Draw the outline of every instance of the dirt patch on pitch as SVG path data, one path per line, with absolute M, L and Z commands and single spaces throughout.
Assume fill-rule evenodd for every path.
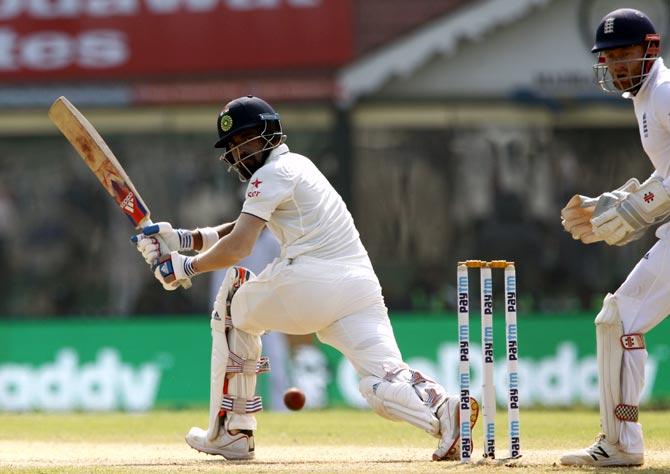
M 170 472 L 239 472 L 243 473 L 290 472 L 433 472 L 437 470 L 464 470 L 468 472 L 507 472 L 514 467 L 527 472 L 582 472 L 595 470 L 591 468 L 582 469 L 566 468 L 556 465 L 561 451 L 539 450 L 527 451 L 521 460 L 513 462 L 477 462 L 469 466 L 452 463 L 435 463 L 430 461 L 431 450 L 416 448 L 364 447 L 351 446 L 261 447 L 254 461 L 238 462 L 228 462 L 219 457 L 205 455 L 194 451 L 183 444 L 80 443 L 0 441 L 0 470 L 36 472 L 62 471 L 89 472 L 128 472 L 147 471 Z M 643 469 L 670 470 L 670 454 L 662 453 L 647 454 L 647 464 Z M 630 469 L 609 469 L 607 473 L 626 472 Z

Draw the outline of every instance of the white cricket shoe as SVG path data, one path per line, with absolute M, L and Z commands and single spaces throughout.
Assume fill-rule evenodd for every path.
M 249 460 L 255 457 L 253 432 L 245 429 L 233 434 L 222 426 L 217 437 L 213 441 L 207 440 L 207 431 L 197 427 L 192 427 L 189 431 L 185 438 L 187 444 L 198 451 L 214 455 L 220 455 L 229 460 Z
M 460 409 L 459 411 L 460 399 L 457 397 L 449 397 L 438 409 L 437 414 L 440 424 L 440 428 L 441 438 L 435 451 L 432 457 L 433 461 L 457 461 L 461 459 L 460 442 Z M 479 404 L 475 398 L 470 397 L 470 416 L 471 430 L 478 418 L 479 412 Z
M 621 451 L 618 444 L 613 444 L 607 441 L 604 434 L 600 434 L 592 445 L 585 449 L 573 452 L 567 453 L 560 458 L 561 465 L 584 465 L 605 467 L 606 466 L 641 466 L 644 462 L 644 455 L 628 453 Z

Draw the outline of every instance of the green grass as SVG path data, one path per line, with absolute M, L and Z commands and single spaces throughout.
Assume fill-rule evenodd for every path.
M 170 443 L 181 440 L 190 426 L 206 426 L 208 414 L 203 410 L 184 410 L 180 411 L 158 411 L 142 414 L 107 413 L 97 414 L 85 413 L 63 414 L 0 414 L 0 440 L 51 441 L 77 442 L 94 440 L 100 442 Z M 336 410 L 291 412 L 287 413 L 263 412 L 257 416 L 259 428 L 255 436 L 260 450 L 265 442 L 275 445 L 318 445 L 322 444 L 347 445 L 353 441 L 366 446 L 403 444 L 415 447 L 430 446 L 432 441 L 427 434 L 405 423 L 392 423 L 368 411 Z M 524 446 L 540 449 L 561 448 L 579 440 L 590 441 L 597 433 L 599 418 L 596 411 L 524 411 L 522 415 L 522 442 Z M 649 412 L 642 415 L 647 437 L 666 436 L 670 422 L 670 412 Z M 497 436 L 501 445 L 505 435 L 505 418 L 499 410 L 497 421 Z M 475 441 L 482 434 L 477 425 L 475 432 Z
M 405 423 L 393 423 L 366 411 L 344 410 L 306 411 L 294 413 L 263 412 L 257 417 L 259 428 L 256 434 L 257 459 L 252 463 L 228 463 L 217 457 L 205 456 L 189 449 L 182 438 L 191 425 L 206 427 L 207 413 L 203 410 L 179 411 L 157 411 L 145 414 L 0 414 L 0 472 L 136 472 L 142 470 L 161 472 L 203 472 L 211 470 L 231 472 L 330 472 L 337 471 L 358 472 L 395 471 L 426 472 L 448 469 L 508 471 L 506 467 L 486 466 L 473 467 L 456 466 L 452 463 L 433 463 L 429 460 L 436 441 L 425 433 Z M 594 411 L 538 411 L 522 411 L 522 450 L 528 453 L 522 464 L 526 472 L 568 471 L 552 464 L 556 460 L 553 453 L 548 457 L 533 459 L 533 452 L 581 448 L 591 443 L 598 430 L 598 414 Z M 670 411 L 643 412 L 641 418 L 644 428 L 649 462 L 642 470 L 646 472 L 670 472 L 670 430 Z M 499 410 L 497 435 L 499 454 L 506 454 L 505 415 Z M 474 432 L 475 450 L 481 447 L 482 430 L 479 425 Z M 113 451 L 96 458 L 96 451 L 109 450 Z M 157 456 L 154 451 L 160 448 L 167 454 Z M 375 458 L 376 450 L 389 454 Z M 129 449 L 127 457 L 117 451 Z M 73 452 L 71 464 L 68 458 L 70 448 Z M 606 472 L 628 472 L 610 469 Z

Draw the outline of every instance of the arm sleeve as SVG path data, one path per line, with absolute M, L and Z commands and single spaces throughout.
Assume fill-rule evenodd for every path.
M 665 131 L 668 134 L 670 134 L 670 83 L 662 83 L 655 89 L 652 101 L 654 116 L 659 124 Z M 670 175 L 664 176 L 664 170 L 655 170 L 647 181 L 653 179 L 662 180 L 665 188 L 670 190 Z
M 647 180 L 644 181 L 641 186 L 644 186 L 649 182 L 653 180 L 658 180 L 662 181 L 664 187 L 670 194 L 670 177 L 666 178 L 663 177 L 661 173 L 656 170 L 654 170 L 654 171 Z
M 668 132 L 670 132 L 670 83 L 662 83 L 655 89 L 652 102 L 653 104 L 655 117 L 660 125 Z
M 283 202 L 292 197 L 294 187 L 294 183 L 290 176 L 285 172 L 274 167 L 267 168 L 263 166 L 250 180 L 245 193 L 245 199 L 241 212 L 253 215 L 268 222 L 274 210 Z
M 648 182 L 653 179 L 659 179 L 663 180 L 663 178 L 661 174 L 656 170 L 654 170 L 650 176 L 642 183 L 642 185 L 646 184 Z

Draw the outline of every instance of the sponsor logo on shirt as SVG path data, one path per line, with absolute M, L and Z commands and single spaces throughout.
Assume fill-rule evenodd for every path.
M 247 197 L 250 198 L 256 197 L 261 195 L 261 192 L 257 190 L 253 191 L 254 190 L 247 192 Z M 255 180 L 250 183 L 255 189 L 259 188 L 263 181 L 259 180 L 261 179 L 256 178 L 256 180 Z

